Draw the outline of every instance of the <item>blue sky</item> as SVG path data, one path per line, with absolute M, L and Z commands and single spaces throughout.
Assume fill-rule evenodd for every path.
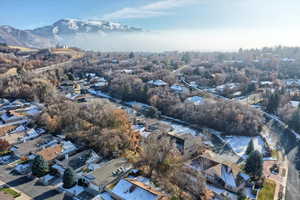
M 235 50 L 239 48 L 258 48 L 266 46 L 284 45 L 289 46 L 300 46 L 300 28 L 299 24 L 300 18 L 300 0 L 0 0 L 0 25 L 9 25 L 23 29 L 30 29 L 51 24 L 62 18 L 93 19 L 103 19 L 145 29 L 150 31 L 142 35 L 120 36 L 111 38 L 88 35 L 77 39 L 71 43 L 87 49 L 109 51 L 130 51 L 134 50 L 139 51 L 189 50 Z
M 225 28 L 230 29 L 271 27 L 280 28 L 298 26 L 300 18 L 300 0 L 1 0 L 0 11 L 0 25 L 8 24 L 23 29 L 36 27 L 51 24 L 61 18 L 98 19 L 106 19 L 112 21 L 125 23 L 129 25 L 151 30 L 170 29 L 216 29 Z

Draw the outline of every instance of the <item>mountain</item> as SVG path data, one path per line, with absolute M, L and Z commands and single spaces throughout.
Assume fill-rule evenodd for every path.
M 21 30 L 14 28 L 10 26 L 0 26 L 0 43 L 5 43 L 9 45 L 17 46 L 21 46 L 33 48 L 42 48 L 52 46 L 52 41 L 46 38 L 33 34 L 31 31 L 27 30 Z
M 100 20 L 86 20 L 88 21 L 73 19 L 61 19 L 51 25 L 37 28 L 32 30 L 22 30 L 14 28 L 10 26 L 0 26 L 0 43 L 6 43 L 9 45 L 22 46 L 34 48 L 43 48 L 47 47 L 54 46 L 59 43 L 64 43 L 64 38 L 69 37 L 67 38 L 74 37 L 79 34 L 94 33 L 108 34 L 118 32 L 118 33 L 139 32 L 143 30 L 141 29 L 127 26 L 127 25 Z

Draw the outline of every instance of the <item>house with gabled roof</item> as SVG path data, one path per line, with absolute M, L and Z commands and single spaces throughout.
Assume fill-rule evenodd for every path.
M 117 158 L 119 159 L 114 159 L 107 162 L 100 163 L 98 166 L 95 166 L 95 169 L 89 172 L 81 174 L 79 178 L 81 178 L 85 180 L 85 181 L 89 183 L 89 188 L 96 191 L 100 192 L 104 190 L 106 186 L 110 184 L 115 183 L 122 178 L 127 175 L 127 174 L 131 168 L 131 164 L 128 163 L 126 159 L 122 158 Z
M 36 153 L 36 154 L 41 155 L 44 159 L 48 161 L 52 161 L 57 158 L 60 157 L 69 156 L 73 154 L 77 151 L 78 148 L 72 143 L 69 141 L 61 141 L 60 143 L 44 148 Z
M 206 151 L 201 155 L 193 160 L 189 161 L 188 166 L 192 169 L 197 171 L 201 171 L 205 176 L 206 177 L 208 182 L 217 187 L 226 189 L 226 190 L 237 193 L 239 191 L 245 187 L 246 183 L 245 177 L 240 168 L 236 165 L 227 161 L 218 160 L 217 157 L 212 156 L 212 154 L 210 154 L 210 151 Z
M 57 159 L 53 162 L 56 163 L 52 165 L 52 168 L 57 170 L 57 172 L 61 175 L 59 176 L 63 176 L 64 172 L 67 168 L 71 168 L 72 169 L 76 172 L 78 172 L 84 168 L 92 168 L 88 166 L 94 164 L 101 160 L 101 157 L 98 155 L 92 150 L 85 150 L 70 156 L 69 157 L 67 153 L 66 156 L 61 159 Z
M 148 185 L 135 179 L 131 178 L 124 178 L 119 181 L 114 187 L 111 191 L 107 191 L 109 194 L 113 199 L 122 200 L 168 200 L 169 198 L 167 195 Z

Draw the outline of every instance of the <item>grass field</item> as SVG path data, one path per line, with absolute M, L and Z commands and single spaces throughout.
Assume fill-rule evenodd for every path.
M 258 195 L 258 200 L 273 200 L 274 198 L 275 191 L 276 185 L 276 183 L 274 181 L 270 180 L 266 180 L 264 184 L 262 189 L 260 191 Z
M 0 188 L 0 192 L 1 191 L 13 197 L 13 198 L 17 198 L 17 197 L 21 196 L 21 194 L 10 188 L 9 188 L 3 187 L 5 188 Z

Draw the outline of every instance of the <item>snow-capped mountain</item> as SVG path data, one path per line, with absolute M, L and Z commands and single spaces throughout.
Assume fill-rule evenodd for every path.
M 110 21 L 96 20 L 90 20 L 66 19 L 61 19 L 51 25 L 37 28 L 32 30 L 21 30 L 8 26 L 0 26 L 0 42 L 6 43 L 10 45 L 17 45 L 29 47 L 33 47 L 42 48 L 46 47 L 53 46 L 58 43 L 63 43 L 64 38 L 66 37 L 70 38 L 79 34 L 88 33 L 103 33 L 108 34 L 116 32 L 120 33 L 137 32 L 143 31 L 141 29 L 127 26 L 122 24 L 109 22 Z
M 141 29 L 139 29 L 125 25 L 110 22 L 101 20 L 88 20 L 86 21 L 74 19 L 63 19 L 56 22 L 52 25 L 39 28 L 32 30 L 33 33 L 40 36 L 45 37 L 50 37 L 55 38 L 55 36 L 59 36 L 82 33 L 88 33 L 107 32 L 105 33 L 114 32 L 130 32 L 141 31 Z

